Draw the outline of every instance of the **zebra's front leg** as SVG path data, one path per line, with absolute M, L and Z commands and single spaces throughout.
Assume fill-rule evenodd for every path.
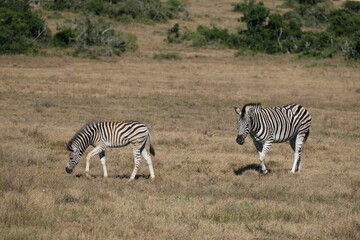
M 133 147 L 134 164 L 134 168 L 133 171 L 129 180 L 129 182 L 133 180 L 134 180 L 139 168 L 141 162 L 141 158 L 140 149 Z
M 254 139 L 254 144 L 259 154 L 259 158 L 261 166 L 261 173 L 266 174 L 269 172 L 266 167 L 265 164 L 265 159 L 266 153 L 270 150 L 272 143 L 271 141 L 267 141 L 263 144 L 262 142 L 256 141 Z
M 291 171 L 291 173 L 300 172 L 301 158 L 301 148 L 304 140 L 304 136 L 300 135 L 297 135 L 297 136 L 290 140 L 290 144 L 294 152 L 294 162 Z
M 86 159 L 86 175 L 87 177 L 91 177 L 90 172 L 90 159 L 94 156 L 104 151 L 103 146 L 99 146 L 95 147 L 87 156 Z
M 104 176 L 105 178 L 109 176 L 108 175 L 106 165 L 105 155 L 105 151 L 103 151 L 99 153 L 99 156 L 103 169 Z

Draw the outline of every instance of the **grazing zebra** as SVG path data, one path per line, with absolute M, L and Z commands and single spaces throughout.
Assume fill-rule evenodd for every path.
M 260 104 L 251 103 L 243 106 L 242 110 L 236 107 L 235 108 L 235 112 L 240 116 L 237 125 L 238 134 L 237 137 L 236 142 L 241 145 L 243 144 L 247 135 L 250 134 L 250 135 L 259 154 L 261 165 L 261 170 L 264 174 L 268 172 L 264 163 L 266 154 L 270 149 L 273 143 L 280 143 L 290 141 L 291 146 L 294 151 L 294 163 L 291 171 L 292 173 L 300 171 L 301 153 L 301 149 L 302 145 L 306 140 L 310 132 L 310 127 L 312 119 L 308 111 L 303 107 L 297 104 L 291 104 L 266 108 L 262 108 Z
M 86 174 L 89 178 L 90 159 L 98 153 L 103 167 L 104 177 L 108 176 L 105 159 L 105 149 L 108 147 L 115 148 L 130 145 L 133 151 L 135 166 L 129 181 L 134 179 L 138 170 L 141 160 L 141 156 L 145 159 L 149 167 L 151 179 L 155 178 L 152 161 L 145 148 L 148 136 L 150 140 L 150 152 L 154 157 L 155 153 L 151 136 L 147 127 L 143 124 L 137 121 L 125 121 L 121 122 L 93 122 L 86 125 L 78 132 L 73 137 L 68 144 L 68 150 L 71 151 L 69 158 L 69 164 L 66 168 L 66 172 L 70 174 L 79 162 L 82 155 L 90 144 L 95 148 L 86 156 Z

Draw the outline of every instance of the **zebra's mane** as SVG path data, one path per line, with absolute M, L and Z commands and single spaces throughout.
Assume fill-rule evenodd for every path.
M 245 115 L 247 106 L 248 107 L 259 108 L 261 108 L 261 103 L 247 103 L 249 104 L 245 104 L 242 109 L 241 115 L 242 119 Z
M 72 139 L 68 142 L 67 147 L 67 149 L 72 152 L 75 150 L 72 149 L 72 145 L 76 139 L 77 139 L 80 134 L 84 133 L 86 129 L 87 129 L 91 126 L 93 126 L 99 122 L 90 122 L 86 124 L 72 137 Z

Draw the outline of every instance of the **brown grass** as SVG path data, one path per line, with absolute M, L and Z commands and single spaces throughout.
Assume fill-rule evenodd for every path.
M 338 59 L 322 60 L 298 60 L 293 56 L 270 56 L 264 55 L 233 57 L 234 52 L 227 50 L 193 49 L 180 45 L 166 45 L 164 33 L 171 23 L 152 26 L 136 24 L 123 27 L 139 36 L 140 52 L 112 59 L 94 60 L 65 57 L 45 57 L 1 56 L 0 61 L 0 198 L 0 239 L 360 239 L 360 194 L 359 164 L 360 116 L 360 69 Z M 249 138 L 243 146 L 236 145 L 234 105 L 240 106 L 249 102 L 261 102 L 265 106 L 289 103 L 300 103 L 308 109 L 313 117 L 312 132 L 303 150 L 302 173 L 290 174 L 293 155 L 289 144 L 275 144 L 267 157 L 267 165 L 273 172 L 262 177 L 256 170 L 259 158 Z M 127 182 L 134 165 L 130 148 L 111 149 L 107 151 L 109 179 L 102 178 L 102 168 L 98 159 L 92 159 L 91 180 L 85 177 L 85 162 L 83 158 L 73 175 L 67 175 L 64 169 L 67 163 L 66 143 L 85 122 L 96 120 L 119 120 L 136 119 L 148 124 L 154 138 L 157 155 L 154 159 L 156 181 L 148 180 L 149 170 L 143 161 L 137 181 Z M 193 16 L 193 22 L 184 21 L 184 24 L 210 23 L 215 18 L 226 27 L 231 21 L 222 16 L 228 11 L 230 1 L 213 8 L 215 1 L 195 1 L 190 6 Z M 152 60 L 153 53 L 175 51 L 183 58 L 179 61 Z

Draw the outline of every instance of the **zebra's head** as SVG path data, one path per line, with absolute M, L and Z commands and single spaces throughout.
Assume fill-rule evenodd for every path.
M 70 150 L 69 159 L 69 163 L 67 167 L 65 169 L 68 174 L 71 174 L 78 163 L 79 163 L 81 156 L 78 150 L 74 147 L 69 144 L 68 147 L 69 152 Z
M 249 108 L 244 106 L 243 110 L 238 109 L 240 108 L 234 107 L 235 111 L 239 116 L 239 118 L 237 122 L 237 135 L 236 142 L 241 145 L 244 144 L 245 139 L 249 133 L 250 132 L 251 116 L 250 117 L 251 111 L 249 111 Z

